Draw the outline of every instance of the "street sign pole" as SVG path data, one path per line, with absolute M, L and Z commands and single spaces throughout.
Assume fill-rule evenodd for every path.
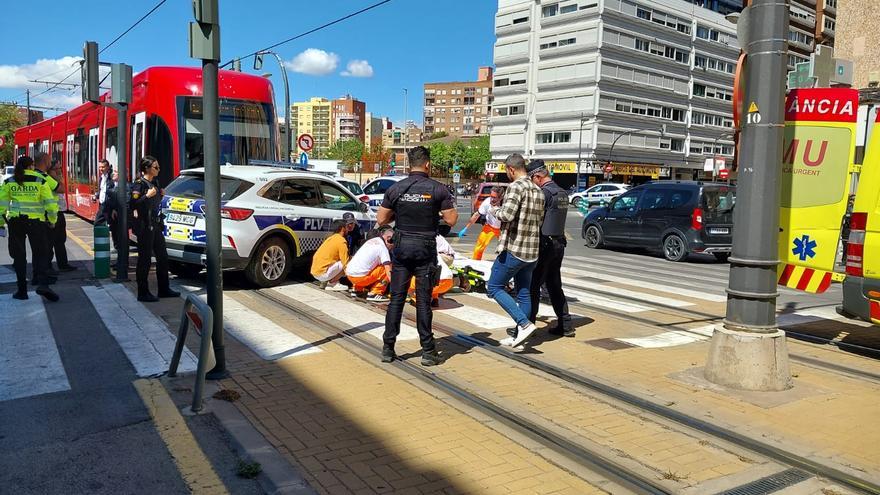
M 205 187 L 205 213 L 207 237 L 206 247 L 207 283 L 207 302 L 214 316 L 213 320 L 212 339 L 216 361 L 215 367 L 207 373 L 206 377 L 213 380 L 227 377 L 223 328 L 223 319 L 220 196 L 218 69 L 220 54 L 219 8 L 218 0 L 192 0 L 196 22 L 190 24 L 190 56 L 202 60 L 203 98 Z
M 776 322 L 779 210 L 779 165 L 783 158 L 784 105 L 789 7 L 784 0 L 754 0 L 749 8 L 749 25 L 745 38 L 739 41 L 749 56 L 746 71 L 745 100 L 748 104 L 748 112 L 743 122 L 743 145 L 738 177 L 737 206 L 734 210 L 734 234 L 730 268 L 726 317 L 723 325 L 715 329 L 705 370 L 705 377 L 713 383 L 738 389 L 762 391 L 779 391 L 792 387 L 785 334 L 778 329 Z

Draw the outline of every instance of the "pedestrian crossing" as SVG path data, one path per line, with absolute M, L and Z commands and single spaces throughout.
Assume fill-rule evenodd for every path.
M 102 286 L 83 286 L 82 290 L 95 308 L 105 326 L 118 343 L 139 376 L 146 377 L 157 375 L 168 371 L 177 338 L 169 329 L 166 323 L 151 312 L 123 285 L 110 283 Z M 181 373 L 195 371 L 197 361 L 194 355 L 185 346 L 178 368 Z
M 224 292 L 223 303 L 223 320 L 225 332 L 248 347 L 262 359 L 272 361 L 303 355 L 322 352 L 320 348 L 314 346 L 305 340 L 290 332 L 268 318 L 255 312 L 228 294 Z M 189 284 L 175 283 L 175 288 L 183 294 L 190 293 L 198 295 L 203 300 L 207 300 L 206 292 L 203 288 Z
M 70 386 L 41 297 L 32 292 L 25 301 L 12 299 L 11 294 L 0 294 L 0 402 L 26 397 L 70 390 Z

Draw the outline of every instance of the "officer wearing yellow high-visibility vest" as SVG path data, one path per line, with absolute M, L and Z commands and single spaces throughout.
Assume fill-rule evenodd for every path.
M 48 241 L 46 237 L 47 221 L 50 227 L 57 221 L 58 203 L 49 185 L 44 178 L 33 170 L 34 162 L 30 157 L 22 156 L 17 161 L 13 175 L 0 186 L 0 228 L 8 222 L 8 243 L 17 279 L 17 290 L 12 298 L 19 299 L 27 299 L 27 265 L 25 239 L 29 241 L 33 257 L 32 263 L 37 294 L 52 302 L 58 301 L 58 296 L 48 287 L 47 262 Z

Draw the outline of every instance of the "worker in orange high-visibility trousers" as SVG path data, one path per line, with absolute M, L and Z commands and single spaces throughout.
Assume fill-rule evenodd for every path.
M 500 204 L 503 188 L 496 186 L 490 190 L 490 196 L 483 200 L 477 211 L 473 214 L 468 223 L 458 234 L 459 237 L 463 237 L 470 226 L 477 222 L 481 215 L 485 217 L 485 223 L 474 248 L 472 258 L 476 260 L 481 260 L 484 252 L 493 238 L 500 235 L 501 222 L 491 213 L 490 206 L 496 206 Z

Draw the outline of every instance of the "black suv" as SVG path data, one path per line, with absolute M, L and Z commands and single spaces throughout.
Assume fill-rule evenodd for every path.
M 616 198 L 607 206 L 591 211 L 584 219 L 582 233 L 588 247 L 597 248 L 606 245 L 619 245 L 632 247 L 661 248 L 665 258 L 671 261 L 682 261 L 691 253 L 712 253 L 720 261 L 726 261 L 731 249 L 735 198 L 735 187 L 727 184 L 684 181 L 657 181 L 636 187 Z

